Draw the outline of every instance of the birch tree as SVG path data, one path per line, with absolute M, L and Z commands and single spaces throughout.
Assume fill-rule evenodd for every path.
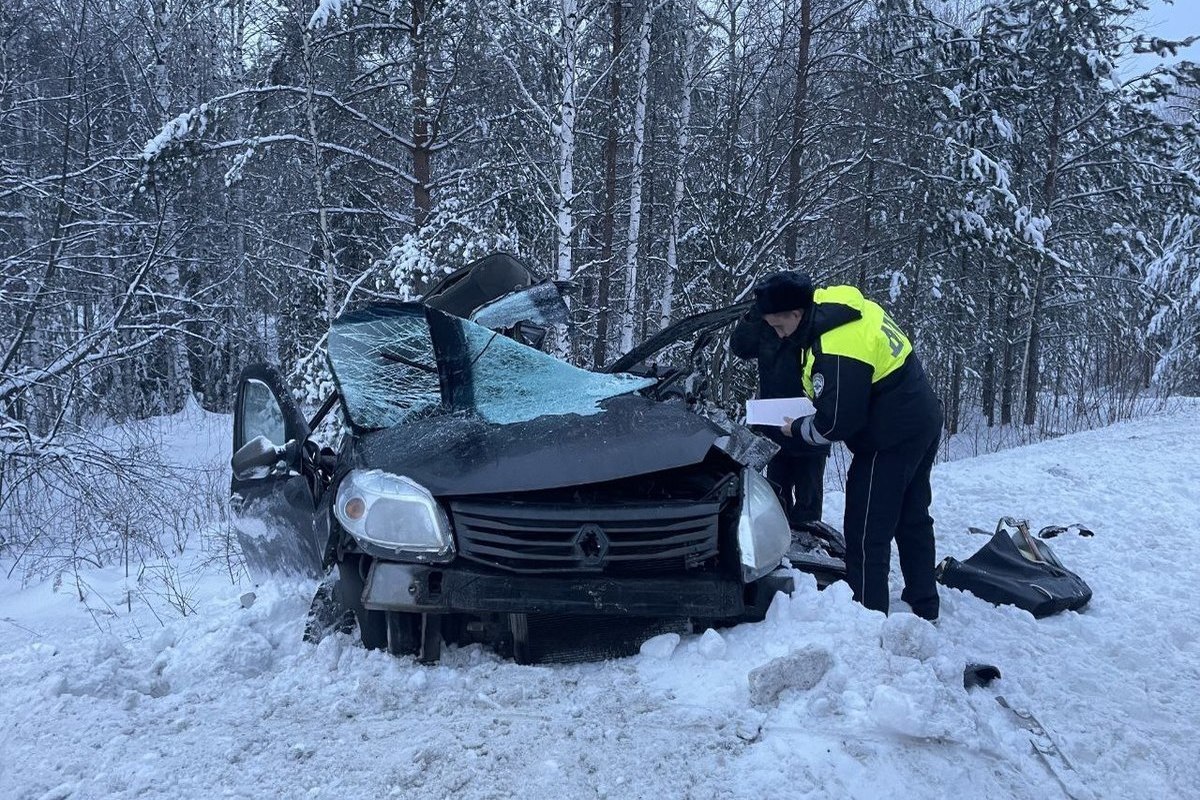
M 628 214 L 628 233 L 625 254 L 625 292 L 622 316 L 620 349 L 622 353 L 628 352 L 634 345 L 635 317 L 639 315 L 638 300 L 639 295 L 638 272 L 639 242 L 642 208 L 643 158 L 644 154 L 649 65 L 650 61 L 652 24 L 654 10 L 648 1 L 644 10 L 638 38 L 639 44 L 636 76 L 637 96 L 632 125 L 632 143 L 630 195 Z
M 691 142 L 692 96 L 697 88 L 696 44 L 697 38 L 696 26 L 699 16 L 696 0 L 685 0 L 686 10 L 681 68 L 682 72 L 677 129 L 674 155 L 675 169 L 669 214 L 669 222 L 665 270 L 659 305 L 659 330 L 663 329 L 670 323 L 674 308 L 675 286 L 679 270 L 678 258 L 684 199 L 687 180 L 686 173 Z

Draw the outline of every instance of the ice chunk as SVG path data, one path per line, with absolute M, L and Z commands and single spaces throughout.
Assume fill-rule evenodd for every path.
M 667 659 L 673 654 L 681 639 L 678 633 L 666 633 L 647 640 L 640 647 L 640 654 L 656 659 Z
M 712 660 L 719 660 L 725 657 L 727 650 L 727 644 L 723 637 L 715 629 L 708 628 L 700 638 L 699 643 L 699 651 L 706 658 Z
M 896 612 L 885 619 L 881 628 L 881 645 L 887 651 L 895 655 L 908 657 L 923 661 L 930 659 L 937 654 L 938 644 L 935 627 L 929 622 L 914 615 Z
M 833 657 L 827 649 L 816 645 L 809 646 L 773 660 L 749 672 L 750 698 L 755 705 L 765 705 L 774 703 L 780 693 L 787 689 L 810 690 L 818 684 L 833 665 Z

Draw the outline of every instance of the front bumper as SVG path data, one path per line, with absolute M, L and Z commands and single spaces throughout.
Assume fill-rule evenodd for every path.
M 515 576 L 455 567 L 444 567 L 376 561 L 369 570 L 363 593 L 363 605 L 368 609 L 426 613 L 611 614 L 648 617 L 704 617 L 718 619 L 761 619 L 776 591 L 792 592 L 792 580 L 787 574 L 773 573 L 750 585 L 712 575 L 687 575 L 670 577 L 612 578 L 597 576 Z

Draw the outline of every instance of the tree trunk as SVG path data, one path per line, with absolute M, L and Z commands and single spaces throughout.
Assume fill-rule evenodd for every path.
M 323 267 L 325 318 L 327 323 L 332 321 L 336 312 L 336 267 L 333 260 L 332 241 L 327 215 L 327 208 L 324 179 L 324 165 L 318 135 L 314 94 L 317 76 L 312 54 L 312 32 L 307 27 L 302 33 L 303 54 L 307 88 L 305 112 L 311 148 L 313 184 L 318 213 L 318 229 L 316 237 L 319 241 L 319 249 Z
M 988 428 L 995 427 L 996 382 L 995 333 L 996 326 L 995 292 L 989 287 L 988 294 L 988 301 L 987 322 L 985 328 L 985 355 L 981 383 L 981 404 Z
M 785 259 L 794 268 L 799 265 L 798 238 L 798 206 L 801 189 L 801 168 L 803 152 L 803 141 L 807 124 L 807 110 L 812 30 L 811 16 L 812 10 L 812 0 L 801 0 L 801 22 L 792 107 L 792 122 L 787 195 L 787 225 L 785 235 Z
M 168 70 L 165 53 L 168 36 L 167 27 L 170 17 L 165 0 L 153 0 L 151 7 L 153 18 L 153 44 L 155 52 L 155 62 L 152 76 L 155 98 L 161 118 L 170 118 L 172 105 Z
M 412 150 L 414 186 L 413 191 L 414 227 L 419 230 L 424 226 L 431 209 L 431 137 L 429 113 L 429 78 L 426 47 L 426 11 L 425 0 L 411 0 L 411 39 L 413 50 L 413 61 L 411 75 L 413 126 L 412 130 L 413 146 Z
M 865 293 L 869 291 L 867 285 L 868 271 L 867 264 L 871 246 L 870 242 L 872 218 L 871 199 L 874 191 L 875 173 L 875 163 L 873 159 L 869 161 L 863 197 L 861 244 L 859 250 L 859 264 L 858 287 Z
M 1037 277 L 1034 286 L 1030 312 L 1030 318 L 1025 356 L 1024 399 L 1023 423 L 1028 426 L 1033 425 L 1036 419 L 1037 403 L 1041 380 L 1041 316 L 1045 293 L 1046 273 L 1054 262 L 1043 255 L 1039 260 Z M 1044 214 L 1052 218 L 1057 189 L 1057 173 L 1060 159 L 1062 102 L 1060 96 L 1055 96 L 1053 104 L 1051 118 L 1051 127 L 1048 143 L 1049 151 L 1047 169 L 1042 188 Z M 1043 248 L 1049 248 L 1051 233 L 1048 229 L 1043 244 Z
M 1014 314 L 1014 301 L 1011 297 L 1006 304 L 1003 332 L 1004 345 L 1003 350 L 1001 373 L 1002 378 L 1000 408 L 1000 420 L 1002 426 L 1011 425 L 1013 416 L 1013 402 L 1015 391 L 1014 383 L 1015 379 L 1015 344 L 1013 340 Z
M 952 435 L 959 431 L 962 405 L 962 392 L 964 361 L 962 351 L 956 348 L 952 358 L 951 371 L 951 381 L 949 389 L 950 400 L 946 423 L 948 433 Z
M 673 312 L 675 284 L 678 274 L 678 241 L 685 186 L 685 172 L 690 141 L 690 131 L 692 104 L 691 97 L 695 87 L 695 21 L 697 14 L 696 0 L 689 1 L 685 34 L 679 127 L 676 148 L 677 168 L 672 198 L 667 250 L 666 274 L 660 303 L 659 330 L 664 329 L 670 323 Z
M 1024 407 L 1022 420 L 1024 425 L 1029 426 L 1035 424 L 1041 378 L 1040 361 L 1041 330 L 1040 321 L 1043 293 L 1043 284 L 1042 265 L 1035 283 L 1033 293 L 1024 359 L 1023 394 Z
M 560 118 L 556 131 L 558 150 L 558 181 L 556 203 L 556 272 L 559 280 L 568 281 L 574 277 L 573 256 L 574 217 L 573 210 L 577 76 L 576 71 L 579 19 L 577 0 L 561 0 L 561 42 L 564 58 L 559 107 Z
M 602 247 L 597 288 L 596 307 L 597 319 L 596 336 L 593 346 L 593 364 L 598 367 L 607 364 L 609 307 L 615 226 L 616 193 L 617 189 L 616 168 L 618 144 L 618 114 L 620 91 L 618 63 L 621 47 L 623 0 L 614 0 L 610 3 L 612 27 L 611 34 L 611 51 L 609 67 L 609 98 L 607 128 L 604 150 L 605 174 L 605 202 L 602 220 Z
M 632 349 L 634 344 L 635 320 L 639 315 L 638 292 L 638 257 L 642 201 L 644 139 L 645 132 L 648 85 L 647 75 L 651 49 L 652 17 L 650 5 L 647 1 L 640 29 L 637 74 L 638 91 L 633 124 L 633 142 L 631 172 L 628 233 L 625 257 L 625 300 L 622 315 L 620 351 L 625 353 Z

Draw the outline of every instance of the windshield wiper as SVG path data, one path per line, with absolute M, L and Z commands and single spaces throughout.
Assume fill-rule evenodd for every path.
M 436 367 L 421 363 L 397 353 L 385 351 L 380 351 L 380 355 L 383 359 L 395 363 L 399 363 L 423 371 L 430 373 L 437 374 L 437 369 Z

